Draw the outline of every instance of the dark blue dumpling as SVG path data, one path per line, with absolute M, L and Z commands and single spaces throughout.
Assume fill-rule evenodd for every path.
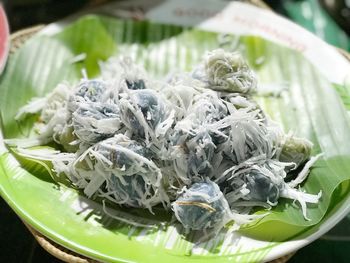
M 131 81 L 126 79 L 125 81 L 127 85 L 128 89 L 135 90 L 145 89 L 146 87 L 144 80 L 140 79 L 135 81 Z
M 142 201 L 152 197 L 155 193 L 152 187 L 154 187 L 148 183 L 146 183 L 142 175 L 136 173 L 134 174 L 123 174 L 123 172 L 129 173 L 128 171 L 136 161 L 122 151 L 115 150 L 99 145 L 98 152 L 111 161 L 112 161 L 113 165 L 110 169 L 120 169 L 121 174 L 112 174 L 109 181 L 107 192 L 113 192 L 113 196 L 118 203 L 136 207 L 144 207 Z M 129 141 L 125 142 L 121 142 L 117 145 L 132 151 L 133 152 L 149 159 L 150 157 L 149 151 L 142 145 L 134 141 Z
M 243 183 L 246 184 L 246 187 L 250 192 L 240 200 L 255 201 L 262 202 L 266 203 L 268 201 L 274 203 L 278 201 L 280 193 L 280 189 L 278 185 L 274 184 L 270 178 L 258 170 L 256 169 L 251 169 L 249 172 L 242 174 L 238 177 L 233 175 L 230 179 L 223 181 L 219 183 L 221 189 L 226 195 L 243 187 Z M 229 205 L 234 205 L 233 203 Z
M 207 182 L 194 183 L 190 188 L 181 194 L 173 204 L 173 209 L 175 210 L 175 214 L 178 219 L 186 229 L 200 230 L 213 227 L 219 223 L 222 223 L 227 212 L 228 206 L 227 202 L 219 188 L 214 182 L 209 181 Z
M 121 167 L 125 166 L 126 169 L 130 168 L 130 167 L 134 161 L 129 158 L 125 153 L 121 152 L 115 152 L 114 159 L 113 157 L 113 162 L 117 164 L 120 168 Z M 140 155 L 144 157 L 146 156 L 149 157 L 148 151 L 147 148 L 146 148 L 140 144 L 136 143 L 131 143 L 127 148 Z
M 197 176 L 206 177 L 211 173 L 212 169 L 212 160 L 214 156 L 215 146 L 210 135 L 206 132 L 200 134 L 196 136 L 196 147 L 193 147 L 192 144 L 186 144 L 188 152 L 188 172 L 190 176 Z M 204 146 L 202 149 L 200 145 Z
M 98 147 L 98 151 L 104 156 L 114 163 L 112 168 L 118 168 L 122 169 L 124 167 L 125 169 L 129 169 L 135 162 L 136 161 L 132 159 L 123 152 L 122 151 L 112 150 L 108 148 L 104 148 L 103 146 L 99 145 Z M 126 148 L 144 157 L 149 158 L 150 156 L 147 149 L 143 145 L 138 143 L 134 141 L 130 142 L 123 142 L 119 143 L 119 146 Z
M 216 123 L 221 120 L 228 116 L 229 114 L 227 107 L 225 105 L 217 104 L 212 104 L 212 106 L 211 111 L 207 111 L 205 115 L 210 116 L 210 119 L 208 120 L 210 124 Z M 222 134 L 215 133 L 214 131 L 210 130 L 208 132 L 211 137 L 213 143 L 217 146 L 227 141 L 227 137 L 229 135 L 229 131 L 230 127 L 225 127 L 218 130 L 222 133 Z M 226 135 L 226 136 L 221 135 L 223 134 Z
M 211 136 L 213 143 L 217 146 L 218 146 L 224 143 L 228 140 L 229 132 L 229 127 L 226 127 L 218 130 L 223 134 L 216 133 L 212 131 L 209 132 L 210 137 Z
M 75 135 L 82 141 L 89 143 L 95 143 L 97 142 L 113 136 L 120 129 L 119 125 L 115 127 L 114 126 L 115 130 L 111 129 L 108 133 L 102 132 L 96 127 L 94 127 L 94 120 L 120 119 L 120 111 L 117 105 L 113 104 L 107 104 L 103 105 L 99 103 L 88 103 L 83 105 L 83 107 L 78 107 L 74 112 L 72 118 L 72 122 Z
M 122 202 L 128 199 L 127 205 L 135 207 L 144 207 L 140 201 L 144 198 L 146 191 L 146 183 L 141 175 L 135 174 L 136 175 L 125 176 L 124 175 L 122 179 L 115 175 L 111 175 L 110 185 L 110 189 L 114 190 L 113 195 L 117 202 Z M 151 195 L 155 194 L 154 193 L 153 189 L 149 189 Z
M 246 176 L 245 177 L 245 181 L 247 185 L 247 189 L 251 190 L 250 191 L 249 195 L 252 201 L 260 201 L 264 202 L 268 201 L 274 203 L 278 201 L 279 197 L 279 190 L 278 186 L 273 183 L 270 178 L 264 175 L 258 171 L 254 169 L 251 173 Z
M 155 129 L 157 125 L 165 119 L 165 108 L 163 102 L 159 100 L 157 96 L 152 91 L 146 90 L 138 90 L 132 95 L 135 99 L 137 106 L 142 113 L 146 122 L 147 122 L 151 129 Z M 126 119 L 137 134 L 143 137 L 145 133 L 144 134 L 144 129 L 142 125 L 141 125 L 139 121 L 130 110 L 127 110 L 126 115 Z
M 88 80 L 79 84 L 77 92 L 74 94 L 83 98 L 88 102 L 95 102 L 99 101 L 99 100 L 106 89 L 106 86 L 104 82 L 97 80 Z

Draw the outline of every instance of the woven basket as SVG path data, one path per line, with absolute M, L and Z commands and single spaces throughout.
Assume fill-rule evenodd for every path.
M 42 248 L 55 257 L 65 262 L 74 263 L 99 263 L 99 262 L 92 259 L 87 258 L 83 256 L 73 252 L 55 243 L 47 238 L 37 231 L 32 228 L 28 224 L 24 223 L 34 237 Z M 286 263 L 294 254 L 295 253 L 291 253 L 289 254 L 277 259 L 270 262 L 268 263 Z
M 71 263 L 97 263 L 99 262 L 85 257 L 69 250 L 57 244 L 40 233 L 24 222 L 24 223 L 29 230 L 40 245 L 44 249 L 49 253 L 60 260 Z M 32 36 L 45 26 L 43 25 L 40 25 L 22 30 L 21 30 L 11 35 L 10 39 L 11 43 L 10 53 L 13 53 L 19 48 Z M 289 254 L 277 259 L 270 262 L 271 263 L 285 263 L 293 256 L 295 252 Z M 265 3 L 259 0 L 250 0 L 249 2 L 255 5 L 265 9 L 270 9 Z M 350 60 L 350 55 L 346 51 L 339 49 L 340 53 Z

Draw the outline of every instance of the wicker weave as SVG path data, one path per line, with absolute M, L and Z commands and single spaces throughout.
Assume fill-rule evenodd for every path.
M 73 252 L 64 247 L 61 246 L 52 241 L 28 225 L 28 224 L 24 223 L 29 230 L 42 248 L 55 257 L 65 262 L 72 263 L 98 263 L 100 262 L 88 258 Z M 294 252 L 269 262 L 270 263 L 285 263 L 296 253 Z
M 11 43 L 10 48 L 10 54 L 13 53 L 24 44 L 25 41 L 27 40 L 45 26 L 43 25 L 37 25 L 37 26 L 21 30 L 12 34 L 11 33 L 10 39 Z
M 98 261 L 93 260 L 73 252 L 57 244 L 46 237 L 25 223 L 27 227 L 32 234 L 40 245 L 49 253 L 60 260 L 71 263 L 97 263 Z M 33 27 L 19 31 L 11 35 L 11 44 L 10 53 L 14 53 L 17 49 L 23 45 L 26 40 L 27 40 L 45 26 L 43 25 L 40 25 Z M 285 263 L 293 256 L 295 252 L 289 254 L 277 259 L 270 262 L 271 263 Z M 270 9 L 267 5 L 261 1 L 257 0 L 252 0 L 248 2 L 265 9 Z M 339 50 L 344 56 L 350 60 L 350 54 L 343 50 Z
M 55 243 L 28 225 L 28 224 L 24 223 L 34 237 L 42 248 L 55 257 L 65 262 L 74 263 L 98 263 L 98 261 L 95 261 L 91 259 L 86 258 L 63 247 Z

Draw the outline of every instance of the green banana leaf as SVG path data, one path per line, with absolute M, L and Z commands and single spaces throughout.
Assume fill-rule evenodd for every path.
M 250 254 L 240 248 L 236 250 L 224 249 L 224 234 L 220 235 L 213 241 L 206 243 L 206 255 L 218 260 L 218 255 L 241 257 L 246 261 L 260 261 L 277 242 L 301 236 L 307 231 L 315 232 L 318 225 L 331 216 L 348 196 L 348 182 L 350 178 L 350 127 L 348 112 L 350 96 L 346 87 L 331 83 L 307 60 L 300 53 L 256 36 L 230 36 L 229 44 L 222 44 L 221 48 L 241 50 L 258 77 L 259 87 L 263 90 L 273 90 L 273 97 L 262 93 L 255 98 L 265 111 L 287 131 L 292 131 L 299 136 L 309 138 L 314 144 L 313 155 L 323 151 L 324 155 L 314 166 L 307 180 L 301 188 L 309 193 L 316 194 L 322 190 L 322 197 L 318 205 L 308 205 L 307 214 L 310 220 L 305 220 L 298 205 L 293 204 L 293 200 L 283 200 L 264 218 L 244 227 L 241 231 L 244 235 L 270 241 L 265 247 Z M 74 83 L 82 77 L 81 70 L 85 68 L 89 77 L 97 76 L 99 72 L 98 62 L 116 54 L 126 54 L 145 67 L 153 76 L 162 77 L 173 71 L 189 71 L 205 52 L 220 47 L 219 34 L 195 29 L 142 21 L 120 20 L 108 17 L 91 15 L 82 17 L 54 35 L 36 35 L 10 57 L 9 62 L 0 80 L 0 111 L 4 138 L 24 138 L 34 134 L 32 128 L 37 116 L 18 122 L 13 119 L 19 108 L 24 105 L 33 97 L 44 96 L 63 80 Z M 166 228 L 151 229 L 135 228 L 122 221 L 114 220 L 103 214 L 100 201 L 88 201 L 82 193 L 72 188 L 63 180 L 54 180 L 48 171 L 51 165 L 37 160 L 21 158 L 16 153 L 16 149 L 12 149 L 0 156 L 0 193 L 20 216 L 32 223 L 34 227 L 61 244 L 86 255 L 105 260 L 117 261 L 125 259 L 151 261 L 153 256 L 143 256 L 150 254 L 175 262 L 178 255 L 190 255 L 195 245 L 196 234 L 191 234 L 185 238 L 174 230 L 174 226 L 168 223 Z M 132 217 L 138 220 L 150 220 L 159 225 L 171 219 L 161 210 L 154 217 L 141 210 L 113 207 L 120 217 Z M 87 57 L 81 62 L 72 63 L 73 58 L 82 53 Z M 163 251 L 169 244 L 170 236 L 173 243 L 170 250 Z M 82 237 L 83 232 L 92 238 Z M 229 260 L 227 256 L 219 262 Z M 135 242 L 141 236 L 141 242 Z M 85 213 L 83 207 L 90 213 Z

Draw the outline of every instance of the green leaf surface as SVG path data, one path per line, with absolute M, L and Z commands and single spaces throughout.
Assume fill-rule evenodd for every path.
M 99 74 L 99 69 L 95 63 L 101 60 L 105 60 L 115 53 L 116 49 L 116 44 L 112 37 L 99 19 L 95 19 L 93 16 L 79 21 L 65 28 L 63 32 L 57 34 L 54 38 L 62 42 L 63 46 L 69 49 L 75 55 L 85 54 L 86 56 L 82 63 L 78 63 L 77 68 L 81 70 L 86 69 L 89 77 L 93 77 Z
M 220 236 L 211 243 L 207 243 L 207 252 L 193 253 L 195 236 L 184 238 L 170 226 L 166 229 L 151 232 L 136 228 L 130 239 L 131 226 L 104 216 L 99 202 L 88 201 L 80 192 L 54 183 L 46 169 L 32 160 L 14 159 L 11 154 L 4 154 L 0 161 L 0 193 L 20 215 L 57 242 L 81 253 L 100 259 L 115 261 L 122 260 L 141 260 L 152 261 L 152 256 L 142 257 L 143 253 L 158 255 L 172 262 L 179 256 L 192 255 L 184 259 L 199 258 L 204 255 L 221 262 L 221 255 L 243 257 L 248 261 L 260 261 L 276 243 L 270 241 L 291 239 L 311 228 L 315 230 L 325 216 L 331 216 L 337 206 L 350 196 L 346 194 L 336 195 L 338 189 L 342 189 L 350 178 L 350 131 L 349 118 L 345 108 L 349 105 L 350 97 L 344 87 L 330 83 L 299 53 L 256 36 L 231 36 L 236 48 L 243 52 L 258 77 L 260 88 L 273 88 L 277 96 L 255 96 L 258 102 L 271 118 L 280 123 L 286 131 L 292 131 L 299 136 L 309 138 L 314 144 L 313 155 L 323 151 L 324 155 L 314 166 L 302 189 L 309 193 L 316 194 L 322 190 L 322 197 L 319 205 L 309 205 L 307 211 L 310 221 L 304 220 L 299 205 L 293 205 L 292 200 L 281 200 L 268 216 L 242 229 L 244 234 L 269 241 L 261 248 L 225 248 L 224 237 Z M 126 54 L 145 67 L 153 76 L 164 77 L 168 72 L 189 71 L 205 52 L 220 46 L 219 37 L 217 33 L 160 24 L 144 21 L 138 22 L 99 16 L 85 16 L 56 34 L 35 36 L 10 57 L 6 70 L 0 80 L 0 110 L 4 125 L 3 132 L 6 138 L 26 137 L 34 133 L 31 129 L 36 117 L 19 122 L 14 121 L 17 111 L 33 97 L 43 96 L 63 80 L 73 83 L 81 79 L 81 70 L 85 67 L 90 77 L 99 73 L 98 62 L 116 54 Z M 98 209 L 88 207 L 89 215 L 75 209 L 80 201 L 83 205 L 90 202 Z M 84 52 L 87 58 L 77 63 L 72 63 L 72 59 Z M 151 219 L 157 221 L 163 220 L 154 215 Z M 232 49 L 232 45 L 222 45 L 226 49 Z M 171 250 L 169 243 L 172 237 Z M 131 249 L 123 249 L 127 245 Z

